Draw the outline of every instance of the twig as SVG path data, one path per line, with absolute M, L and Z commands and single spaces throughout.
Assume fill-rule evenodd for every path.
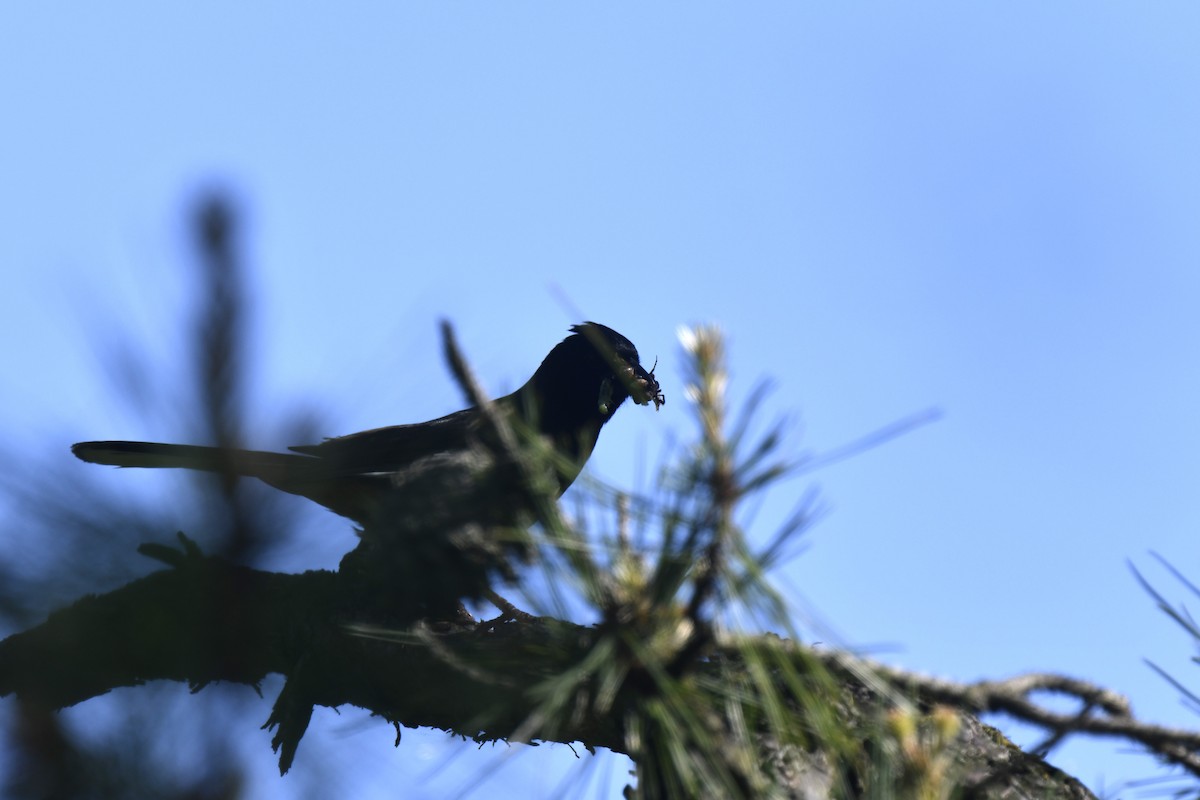
M 1117 692 L 1080 679 L 1049 673 L 1028 673 L 1003 680 L 962 683 L 911 672 L 840 652 L 818 654 L 820 658 L 833 667 L 858 671 L 865 668 L 899 688 L 913 691 L 926 700 L 949 704 L 973 713 L 1000 712 L 1042 728 L 1052 734 L 1048 742 L 1053 745 L 1070 734 L 1086 734 L 1124 738 L 1142 745 L 1168 762 L 1179 766 L 1200 778 L 1200 732 L 1146 723 L 1134 718 L 1129 701 Z M 1083 704 L 1082 710 L 1074 713 L 1061 713 L 1050 710 L 1030 697 L 1035 692 L 1047 692 L 1074 697 Z

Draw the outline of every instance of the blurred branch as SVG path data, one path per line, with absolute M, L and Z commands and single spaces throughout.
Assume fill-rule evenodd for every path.
M 224 550 L 229 557 L 240 560 L 251 556 L 264 542 L 265 517 L 249 502 L 232 460 L 234 452 L 244 445 L 243 428 L 247 414 L 244 407 L 247 377 L 245 332 L 247 328 L 245 270 L 238 246 L 239 220 L 230 197 L 218 192 L 203 196 L 194 210 L 193 231 L 199 262 L 199 280 L 202 292 L 193 340 L 195 350 L 194 379 L 201 416 L 201 430 L 197 431 L 199 441 L 209 442 L 228 454 L 228 467 L 216 473 L 220 480 L 220 511 L 224 516 L 225 541 Z
M 137 543 L 151 540 L 178 526 L 180 517 L 196 518 L 213 549 L 249 562 L 284 542 L 293 528 L 291 507 L 264 491 L 224 481 L 194 480 L 169 503 L 145 504 L 100 490 L 103 477 L 74 473 L 61 439 L 40 464 L 30 447 L 19 453 L 20 468 L 8 471 L 0 488 L 14 507 L 7 520 L 5 560 L 17 567 L 1 589 L 5 611 L 36 619 L 68 599 L 117 585 L 144 571 L 129 557 Z M 252 310 L 245 294 L 246 261 L 240 243 L 241 217 L 228 192 L 205 192 L 191 204 L 186 217 L 187 244 L 194 246 L 194 282 L 187 309 L 163 309 L 166 321 L 188 318 L 185 352 L 156 363 L 145 360 L 154 348 L 106 335 L 123 326 L 111 318 L 79 335 L 104 344 L 98 358 L 117 381 L 116 395 L 141 425 L 153 427 L 160 422 L 193 426 L 185 435 L 225 444 L 238 441 L 245 427 L 245 389 L 248 384 L 245 333 Z M 183 725 L 177 708 L 166 708 L 153 691 L 120 694 L 96 719 L 113 732 L 107 737 L 81 735 L 57 715 L 39 714 L 31 703 L 15 704 L 6 744 L 20 755 L 9 760 L 2 790 L 6 796 L 234 796 L 243 778 L 240 760 L 232 757 L 222 714 L 241 713 L 236 701 L 223 694 L 207 705 L 205 714 L 188 709 L 187 726 L 196 745 L 194 765 L 145 762 L 152 744 Z M 59 675 L 105 661 L 104 635 L 122 630 L 95 618 L 76 633 L 99 647 L 78 662 L 31 664 L 28 670 Z M 248 604 L 232 583 L 225 595 L 207 595 L 200 607 L 213 619 L 234 618 Z M 294 413 L 276 411 L 270 423 L 273 429 L 307 427 Z M 61 611 L 50 618 L 69 624 L 75 615 Z M 62 747 L 39 747 L 39 742 L 56 736 Z M 154 648 L 148 635 L 140 643 L 144 650 Z M 66 781 L 74 787 L 54 795 Z
M 237 253 L 237 219 L 227 198 L 220 194 L 203 198 L 195 210 L 194 231 L 200 262 L 200 278 L 205 298 L 200 306 L 195 339 L 197 362 L 196 384 L 201 395 L 201 407 L 205 414 L 205 430 L 201 432 L 202 439 L 224 448 L 237 448 L 243 445 L 241 429 L 244 369 L 244 305 L 243 268 Z M 232 473 L 227 477 L 230 484 L 235 477 Z
M 798 465 L 807 473 L 856 456 L 906 434 L 922 426 L 936 422 L 942 418 L 941 409 L 930 408 L 909 415 L 844 445 L 816 455 Z

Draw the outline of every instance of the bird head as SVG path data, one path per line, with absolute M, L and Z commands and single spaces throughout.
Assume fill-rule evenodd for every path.
M 665 397 L 653 369 L 647 371 L 642 365 L 636 348 L 629 340 L 609 327 L 593 322 L 587 322 L 570 327 L 573 333 L 553 348 L 536 371 L 528 386 L 535 394 L 540 416 L 539 426 L 544 431 L 592 425 L 597 428 L 607 422 L 625 400 L 631 398 L 639 405 L 654 404 L 656 409 L 665 403 Z
M 567 338 L 559 347 L 567 346 L 574 339 L 581 339 L 587 344 L 577 343 L 571 346 L 584 363 L 592 362 L 590 366 L 600 378 L 600 388 L 596 409 L 604 416 L 611 416 L 626 398 L 632 398 L 639 406 L 654 403 L 656 410 L 665 403 L 665 397 L 654 374 L 654 366 L 648 372 L 641 364 L 638 352 L 631 342 L 613 329 L 595 322 L 587 322 L 570 327 L 575 336 Z

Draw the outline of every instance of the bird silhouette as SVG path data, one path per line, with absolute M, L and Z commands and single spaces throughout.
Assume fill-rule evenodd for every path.
M 502 446 L 481 408 L 472 407 L 426 422 L 383 427 L 289 448 L 289 453 L 132 441 L 96 441 L 73 444 L 72 452 L 83 461 L 121 467 L 190 469 L 256 478 L 277 489 L 306 497 L 358 523 L 365 530 L 382 525 L 415 524 L 434 516 L 443 525 L 472 519 L 487 524 L 516 524 L 528 509 Z M 553 348 L 524 386 L 492 403 L 498 418 L 554 454 L 553 475 L 559 495 L 572 484 L 593 450 L 601 430 L 627 398 L 638 404 L 661 406 L 666 400 L 653 371 L 642 367 L 637 350 L 628 339 L 607 326 L 588 321 L 571 327 L 572 334 Z

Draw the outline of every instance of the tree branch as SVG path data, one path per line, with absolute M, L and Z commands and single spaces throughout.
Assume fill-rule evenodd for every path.
M 364 606 L 338 573 L 319 571 L 290 576 L 253 570 L 202 555 L 186 539 L 184 549 L 146 548 L 172 566 L 104 595 L 87 597 L 53 614 L 45 623 L 0 642 L 0 691 L 52 709 L 71 706 L 116 688 L 161 679 L 184 681 L 197 689 L 214 680 L 256 685 L 270 672 L 288 677 L 267 723 L 278 728 L 274 742 L 286 771 L 315 706 L 360 706 L 398 725 L 439 728 L 477 741 L 514 739 L 571 742 L 628 753 L 635 722 L 654 698 L 643 682 L 626 682 L 601 712 L 594 685 L 580 680 L 569 714 L 546 713 L 545 687 L 581 670 L 603 645 L 605 632 L 544 618 L 472 627 L 414 625 L 403 630 Z M 727 707 L 728 697 L 705 686 L 753 685 L 754 665 L 764 654 L 802 675 L 823 671 L 813 650 L 766 636 L 735 643 L 723 642 L 683 680 L 702 693 L 714 691 L 711 708 L 734 714 L 724 725 L 756 718 L 759 701 L 747 694 L 740 712 Z M 1024 782 L 1032 775 L 1053 775 L 1054 794 L 1034 791 L 1035 796 L 1089 797 L 1081 786 L 1052 771 L 1038 758 L 1018 751 L 968 715 L 962 715 L 953 751 L 965 778 L 982 786 L 997 764 L 1020 765 Z M 799 785 L 833 787 L 842 768 L 832 763 L 819 741 L 804 749 L 774 738 L 768 728 L 752 727 L 755 749 L 778 781 L 790 781 L 800 797 Z M 838 667 L 844 678 L 827 703 L 858 722 L 862 738 L 875 736 L 891 702 L 847 671 L 846 655 L 821 654 L 820 660 Z M 872 666 L 891 683 L 915 688 L 931 700 L 990 710 L 1001 709 L 999 686 L 956 693 L 947 682 L 918 681 L 898 671 Z M 1009 692 L 1051 688 L 1090 698 L 1115 713 L 1122 708 L 1109 694 L 1076 681 L 1034 678 L 1007 688 Z M 790 714 L 804 714 L 805 705 L 789 689 L 783 692 Z M 1196 741 L 1191 734 L 1169 739 L 1175 746 Z M 1131 719 L 1120 717 L 1125 730 L 1136 730 Z
M 1166 762 L 1180 766 L 1196 777 L 1200 777 L 1200 733 L 1142 722 L 1134 718 L 1129 700 L 1114 691 L 1080 679 L 1049 673 L 1027 673 L 1006 679 L 961 683 L 907 671 L 840 652 L 821 654 L 821 659 L 832 667 L 866 669 L 903 690 L 913 692 L 929 702 L 947 704 L 973 713 L 1000 712 L 1045 729 L 1056 743 L 1069 734 L 1087 734 L 1123 738 L 1142 745 Z M 1057 712 L 1037 703 L 1032 696 L 1039 691 L 1072 697 L 1080 701 L 1080 710 L 1074 713 Z

